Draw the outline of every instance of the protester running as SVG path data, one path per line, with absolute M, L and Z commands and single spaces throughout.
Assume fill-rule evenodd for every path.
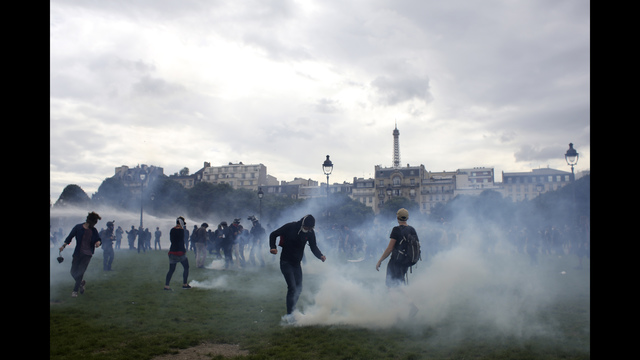
M 78 297 L 78 291 L 83 295 L 86 283 L 83 277 L 86 270 L 94 253 L 95 249 L 101 245 L 101 239 L 95 226 L 101 218 L 96 212 L 89 212 L 85 222 L 74 226 L 62 245 L 59 249 L 61 253 L 67 245 L 69 245 L 74 236 L 76 239 L 76 246 L 73 254 L 73 258 L 70 272 L 75 281 L 75 284 L 71 296 Z
M 305 246 L 308 241 L 312 253 L 323 262 L 327 259 L 322 253 L 317 246 L 314 229 L 315 223 L 315 218 L 311 215 L 307 215 L 298 221 L 288 223 L 270 233 L 269 239 L 270 253 L 276 255 L 278 252 L 276 245 L 276 238 L 281 237 L 278 245 L 282 247 L 282 252 L 280 258 L 280 268 L 287 285 L 286 305 L 287 313 L 282 319 L 288 323 L 293 323 L 295 320 L 292 312 L 296 309 L 296 304 L 301 293 L 303 276 L 302 272 L 301 263 L 304 253 Z

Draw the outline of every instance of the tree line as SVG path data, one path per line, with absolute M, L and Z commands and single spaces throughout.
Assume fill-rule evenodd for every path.
M 310 208 L 321 213 L 315 215 L 319 218 L 327 218 L 334 223 L 349 224 L 353 228 L 370 222 L 376 217 L 371 208 L 343 194 L 330 194 L 329 198 L 301 199 L 268 193 L 260 200 L 255 191 L 244 189 L 234 189 L 228 184 L 215 184 L 200 182 L 188 189 L 165 176 L 159 176 L 143 188 L 142 198 L 138 187 L 133 191 L 124 185 L 122 180 L 114 177 L 105 179 L 96 192 L 90 197 L 78 186 L 73 184 L 67 185 L 52 208 L 70 206 L 93 207 L 105 206 L 128 211 L 139 211 L 142 204 L 145 212 L 157 216 L 174 216 L 179 213 L 194 218 L 206 219 L 214 215 L 230 218 L 262 214 L 263 222 L 275 221 L 285 215 Z M 507 228 L 515 224 L 531 227 L 552 225 L 561 226 L 573 226 L 590 218 L 590 176 L 587 175 L 557 190 L 548 192 L 527 201 L 513 202 L 496 191 L 488 190 L 477 196 L 459 195 L 447 203 L 438 205 L 428 214 L 421 214 L 418 203 L 407 198 L 395 197 L 385 203 L 377 216 L 385 221 L 393 220 L 398 209 L 403 207 L 409 210 L 413 221 L 451 222 L 472 220 L 482 224 L 490 223 Z

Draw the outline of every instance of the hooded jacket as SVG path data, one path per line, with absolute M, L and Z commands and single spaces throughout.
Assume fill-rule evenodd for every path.
M 270 233 L 269 240 L 270 249 L 276 249 L 276 238 L 280 236 L 279 246 L 282 246 L 281 256 L 280 260 L 293 263 L 300 263 L 303 257 L 305 245 L 308 241 L 312 253 L 320 260 L 323 255 L 317 246 L 315 232 L 311 230 L 305 233 L 302 228 L 304 221 L 310 217 L 313 218 L 310 214 L 297 221 L 288 223 Z

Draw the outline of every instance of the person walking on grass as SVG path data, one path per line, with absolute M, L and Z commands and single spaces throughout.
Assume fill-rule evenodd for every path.
M 75 225 L 65 240 L 63 244 L 59 249 L 61 253 L 67 245 L 69 245 L 73 238 L 76 237 L 76 246 L 73 254 L 73 258 L 70 272 L 75 282 L 71 297 L 77 297 L 79 291 L 82 295 L 85 291 L 85 287 L 86 283 L 83 277 L 86 270 L 94 253 L 95 249 L 101 245 L 101 239 L 95 226 L 101 218 L 98 213 L 92 212 L 88 213 L 85 223 Z
M 181 216 L 176 219 L 176 226 L 170 230 L 170 248 L 168 253 L 169 261 L 169 270 L 166 276 L 164 290 L 172 290 L 169 285 L 178 262 L 183 266 L 183 282 L 182 289 L 189 289 L 192 287 L 188 285 L 189 265 L 188 259 L 186 255 L 185 240 L 185 227 L 186 223 L 184 218 Z
M 204 268 L 206 257 L 207 252 L 206 248 L 206 244 L 208 235 L 207 232 L 208 224 L 206 223 L 202 223 L 201 227 L 195 230 L 194 229 L 194 233 L 196 260 L 196 266 L 199 268 Z
M 280 260 L 280 268 L 287 285 L 286 304 L 287 314 L 281 319 L 287 323 L 293 323 L 295 320 L 293 313 L 302 290 L 302 283 L 303 277 L 301 263 L 304 253 L 306 243 L 309 243 L 312 253 L 323 262 L 327 259 L 317 246 L 315 232 L 314 233 L 315 220 L 312 215 L 307 215 L 298 221 L 285 224 L 279 228 L 270 233 L 269 238 L 270 253 L 276 255 L 278 252 L 276 245 L 276 238 L 280 237 L 279 245 L 282 249 Z
M 381 264 L 389 255 L 395 254 L 399 251 L 398 246 L 403 238 L 404 237 L 403 233 L 412 233 L 417 235 L 415 229 L 406 223 L 409 217 L 408 210 L 402 208 L 397 211 L 397 216 L 398 226 L 396 226 L 392 229 L 388 245 L 381 256 L 376 265 L 376 270 L 379 271 Z M 396 290 L 403 291 L 398 287 L 401 285 L 406 285 L 406 276 L 409 266 L 403 266 L 396 261 L 397 256 L 391 256 L 387 266 L 385 284 L 391 290 Z M 412 317 L 417 313 L 418 309 L 412 301 L 410 307 L 410 312 L 409 316 Z
M 99 233 L 101 240 L 102 244 L 103 256 L 103 271 L 112 271 L 111 266 L 113 262 L 114 258 L 114 252 L 113 243 L 115 238 L 114 233 L 114 221 L 108 221 L 107 224 L 107 229 L 103 230 Z
M 154 250 L 162 250 L 160 240 L 162 233 L 159 228 L 160 227 L 156 227 L 156 230 L 154 234 L 155 236 L 154 246 Z

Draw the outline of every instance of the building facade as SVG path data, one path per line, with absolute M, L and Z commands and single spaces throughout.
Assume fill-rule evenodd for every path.
M 230 185 L 234 189 L 245 189 L 257 191 L 260 186 L 267 185 L 267 169 L 265 165 L 261 164 L 244 164 L 240 162 L 236 164 L 230 162 L 226 165 L 220 166 L 209 166 L 203 168 L 202 177 L 202 181 L 214 184 L 220 184 L 225 183 Z
M 375 214 L 379 212 L 379 204 L 377 200 L 375 183 L 375 179 L 369 178 L 367 179 L 354 177 L 352 185 L 351 193 L 350 197 L 354 200 L 372 208 Z
M 394 197 L 404 197 L 414 201 L 419 200 L 420 188 L 421 184 L 427 173 L 424 165 L 414 166 L 407 165 L 406 167 L 383 167 L 377 164 L 374 169 L 374 185 L 377 202 L 374 208 L 378 210 L 383 206 L 385 202 Z
M 456 186 L 456 172 L 451 172 L 444 171 L 440 172 L 428 172 L 427 176 L 421 181 L 420 198 L 420 212 L 429 214 L 435 207 L 439 203 L 445 203 L 453 199 Z
M 176 174 L 169 176 L 170 179 L 178 182 L 186 188 L 191 188 L 201 181 L 214 184 L 220 184 L 224 183 L 228 184 L 234 189 L 245 189 L 257 191 L 260 186 L 277 185 L 277 179 L 272 176 L 267 175 L 267 168 L 262 164 L 244 164 L 240 162 L 236 164 L 230 162 L 226 165 L 220 166 L 211 166 L 210 162 L 204 162 L 204 167 L 193 174 Z
M 530 172 L 514 172 L 508 173 L 502 172 L 502 176 L 503 180 L 501 189 L 503 196 L 508 198 L 515 202 L 530 200 L 543 193 L 550 191 L 554 191 L 568 184 L 573 180 L 570 172 L 547 168 L 541 169 L 534 169 Z
M 556 190 L 573 181 L 571 173 L 553 169 L 535 169 L 530 172 L 502 172 L 502 183 L 495 183 L 494 168 L 477 167 L 438 172 L 427 171 L 424 165 L 400 167 L 399 131 L 396 124 L 393 134 L 393 158 L 391 167 L 374 166 L 374 178 L 353 178 L 353 183 L 336 183 L 328 185 L 309 179 L 296 178 L 292 181 L 279 183 L 275 177 L 268 175 L 266 166 L 262 164 L 229 163 L 222 166 L 212 166 L 206 161 L 203 168 L 193 174 L 175 174 L 168 177 L 180 183 L 187 189 L 202 181 L 216 184 L 227 183 L 234 189 L 246 189 L 258 192 L 260 188 L 264 193 L 303 199 L 324 197 L 334 193 L 342 193 L 371 208 L 377 214 L 386 201 L 394 197 L 403 197 L 418 203 L 421 213 L 430 214 L 438 204 L 445 204 L 459 195 L 467 195 L 476 196 L 487 190 L 495 190 L 513 202 L 529 200 L 544 192 Z M 116 173 L 126 177 L 129 184 L 136 185 L 137 171 L 124 166 L 116 169 Z M 163 168 L 156 168 L 161 175 Z

